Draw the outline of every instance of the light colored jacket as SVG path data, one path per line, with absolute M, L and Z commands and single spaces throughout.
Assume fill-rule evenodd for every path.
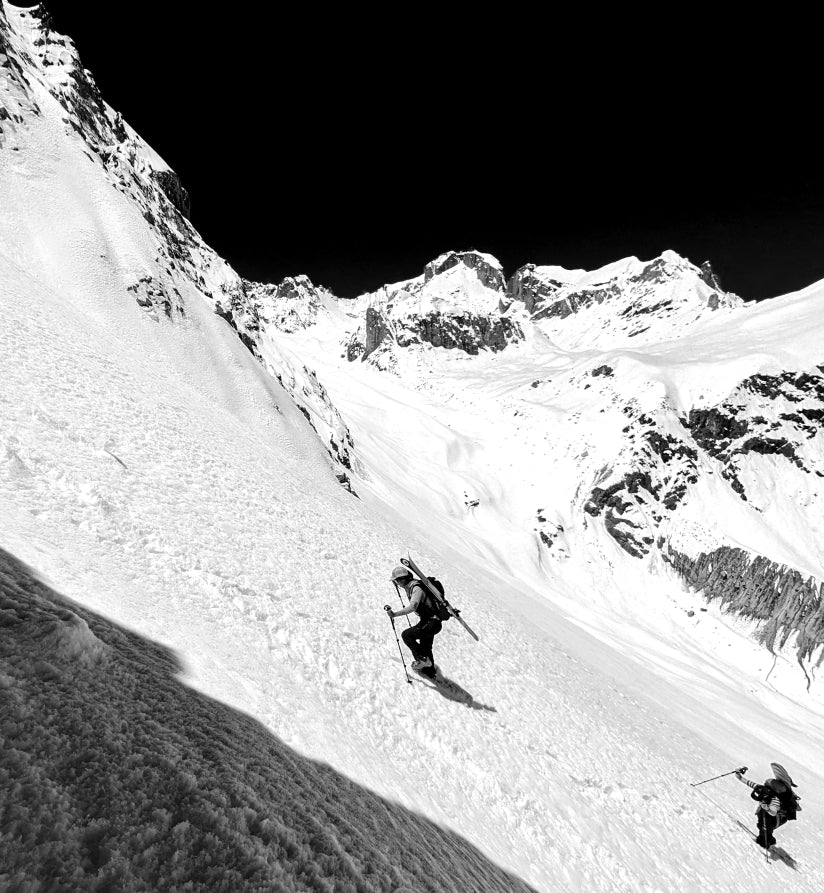
M 411 583 L 402 587 L 406 593 L 409 603 L 405 609 L 391 612 L 393 617 L 397 617 L 407 615 L 413 612 L 418 612 L 418 609 L 425 598 L 427 594 L 425 589 L 419 581 L 415 580 Z

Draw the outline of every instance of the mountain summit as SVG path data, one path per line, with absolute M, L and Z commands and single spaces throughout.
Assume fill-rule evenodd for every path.
M 273 890 L 372 893 L 569 890 L 751 893 L 775 889 L 775 877 L 732 818 L 748 819 L 751 803 L 728 770 L 743 763 L 786 766 L 805 797 L 802 819 L 780 829 L 781 843 L 803 854 L 793 889 L 818 893 L 824 865 L 815 805 L 824 797 L 822 693 L 824 543 L 824 283 L 755 306 L 724 292 L 712 271 L 669 252 L 651 260 L 625 259 L 593 272 L 527 265 L 508 275 L 493 256 L 476 250 L 447 251 L 405 280 L 346 301 L 297 272 L 277 284 L 247 281 L 205 243 L 188 218 L 189 197 L 175 173 L 102 98 L 68 38 L 56 34 L 45 11 L 0 5 L 0 628 L 0 888 L 12 890 Z M 400 616 L 394 629 L 383 606 L 400 607 L 390 570 L 410 552 L 425 574 L 435 574 L 480 640 L 448 620 L 436 640 L 437 681 L 407 675 Z M 692 781 L 719 776 L 710 798 Z

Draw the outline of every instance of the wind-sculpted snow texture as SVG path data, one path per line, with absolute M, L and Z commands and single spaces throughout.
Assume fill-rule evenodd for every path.
M 299 755 L 251 718 L 186 687 L 176 676 L 183 670 L 172 652 L 60 598 L 10 555 L 0 549 L 0 727 L 5 745 L 0 753 L 3 799 L 0 805 L 0 886 L 5 890 L 43 889 L 88 890 L 341 891 L 496 891 L 511 893 L 533 889 L 492 863 L 459 836 L 356 785 L 327 766 Z
M 824 871 L 820 617 L 821 541 L 821 285 L 754 307 L 725 296 L 707 271 L 669 253 L 649 263 L 630 259 L 590 273 L 553 270 L 575 312 L 539 317 L 543 300 L 517 299 L 495 259 L 476 251 L 446 252 L 413 279 L 354 301 L 337 300 L 301 276 L 276 286 L 246 283 L 199 238 L 163 161 L 97 96 L 69 41 L 48 30 L 42 14 L 0 6 L 2 137 L 0 153 L 0 586 L 0 889 L 478 891 L 519 889 L 665 893 L 774 891 L 787 866 L 766 864 L 735 821 L 753 822 L 748 792 L 732 778 L 693 790 L 688 783 L 746 763 L 759 775 L 775 759 L 791 769 L 805 801 L 801 820 L 779 830 L 779 841 L 800 861 L 792 889 L 818 893 Z M 448 621 L 434 645 L 448 687 L 406 680 L 383 604 L 398 601 L 387 574 L 407 550 L 443 583 L 481 642 Z M 360 500 L 339 486 L 345 472 Z

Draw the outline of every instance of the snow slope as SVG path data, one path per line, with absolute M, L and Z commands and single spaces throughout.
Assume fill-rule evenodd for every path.
M 779 832 L 780 843 L 799 860 L 794 889 L 821 889 L 824 722 L 814 702 L 789 681 L 782 692 L 718 652 L 760 651 L 714 610 L 699 621 L 651 606 L 687 599 L 676 580 L 656 593 L 592 524 L 584 562 L 562 572 L 537 549 L 526 563 L 520 523 L 553 494 L 566 500 L 580 475 L 573 452 L 558 452 L 534 424 L 492 437 L 499 407 L 540 368 L 577 375 L 585 358 L 537 354 L 533 341 L 471 359 L 420 352 L 413 384 L 340 356 L 341 326 L 357 324 L 345 314 L 319 314 L 314 325 L 290 334 L 266 330 L 267 350 L 313 364 L 351 430 L 364 467 L 356 498 L 340 487 L 326 448 L 292 398 L 214 310 L 216 293 L 235 276 L 190 234 L 187 257 L 170 266 L 168 233 L 143 214 L 162 199 L 114 187 L 109 169 L 88 155 L 85 136 L 64 125 L 65 109 L 29 67 L 28 95 L 43 110 L 14 123 L 16 151 L 0 149 L 0 437 L 0 520 L 2 623 L 0 634 L 0 771 L 3 779 L 0 878 L 9 889 L 46 889 L 51 878 L 67 889 L 178 889 L 445 890 L 749 891 L 773 889 L 791 867 L 766 863 L 734 821 L 753 822 L 746 788 L 729 778 L 695 790 L 688 783 L 748 763 L 758 779 L 776 758 L 790 769 L 804 798 L 803 820 Z M 477 645 L 450 621 L 435 644 L 448 691 L 406 680 L 382 605 L 395 598 L 387 573 L 406 549 L 442 580 L 482 639 Z M 129 287 L 149 274 L 176 298 L 172 312 L 139 304 Z M 528 464 L 545 466 L 548 488 L 536 494 L 517 472 Z M 527 411 L 557 420 L 581 410 L 549 401 Z M 20 34 L 25 15 L 5 5 L 8 22 Z

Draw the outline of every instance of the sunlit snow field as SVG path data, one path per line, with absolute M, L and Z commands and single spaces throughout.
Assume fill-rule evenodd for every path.
M 340 328 L 326 320 L 304 334 L 274 340 L 271 346 L 313 365 L 349 425 L 366 472 L 351 495 L 337 483 L 325 450 L 294 404 L 193 286 L 180 276 L 186 318 L 152 320 L 125 287 L 157 262 L 157 245 L 142 216 L 84 155 L 81 142 L 46 117 L 31 121 L 23 154 L 0 152 L 0 773 L 0 887 L 12 890 L 60 889 L 34 880 L 62 876 L 65 889 L 147 889 L 461 891 L 512 890 L 629 891 L 821 891 L 824 880 L 821 696 L 786 657 L 774 662 L 742 626 L 701 603 L 674 579 L 630 577 L 595 534 L 563 569 L 545 564 L 509 523 L 533 508 L 535 493 L 518 490 L 519 465 L 542 462 L 551 493 L 573 491 L 578 459 L 543 440 L 533 417 L 505 433 L 495 428 L 492 406 L 536 373 L 531 345 L 468 363 L 441 356 L 403 379 L 341 359 Z M 383 605 L 397 600 L 388 572 L 407 551 L 440 580 L 480 637 L 478 644 L 448 621 L 434 648 L 449 691 L 406 679 Z M 694 790 L 689 783 L 747 764 L 760 782 L 774 759 L 786 765 L 799 785 L 804 811 L 776 837 L 799 866 L 767 861 L 735 821 L 755 827 L 746 787 L 729 777 Z M 569 406 L 535 406 L 530 412 L 563 420 Z M 697 361 L 673 350 L 656 358 L 663 365 Z M 821 304 L 816 292 L 800 305 L 812 317 Z M 575 360 L 558 355 L 554 368 L 571 373 Z M 480 500 L 469 512 L 463 494 Z

